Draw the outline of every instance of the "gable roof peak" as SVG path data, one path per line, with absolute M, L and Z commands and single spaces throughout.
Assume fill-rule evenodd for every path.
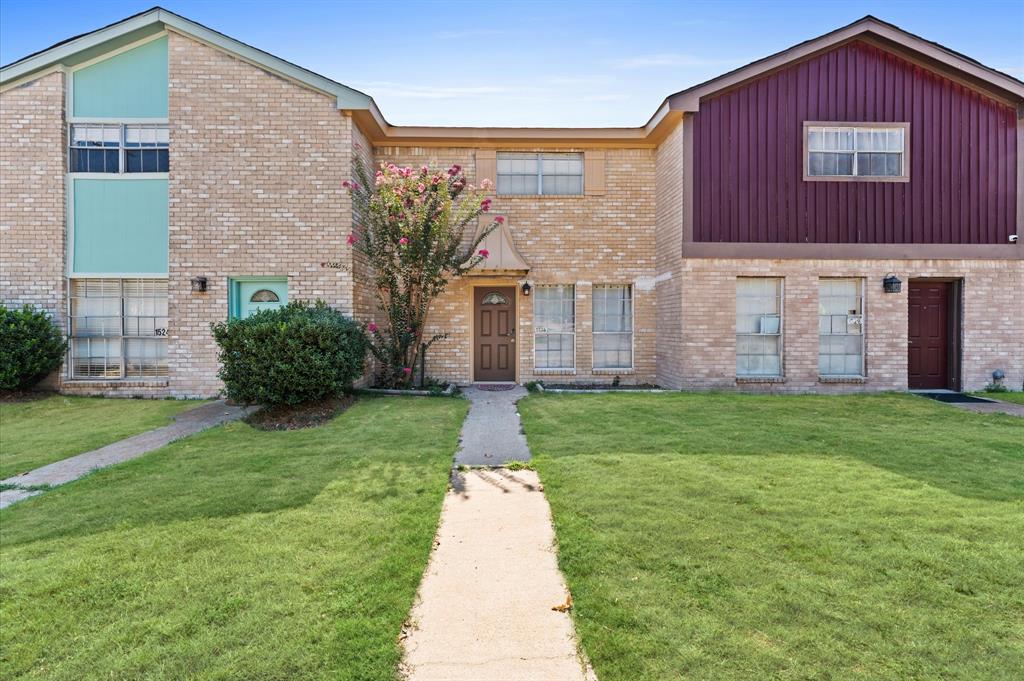
M 667 99 L 672 110 L 697 112 L 701 98 L 802 60 L 868 33 L 894 47 L 920 56 L 940 69 L 954 72 L 970 81 L 978 84 L 980 88 L 998 91 L 1005 97 L 1020 102 L 1024 101 L 1024 81 L 984 65 L 967 56 L 935 42 L 927 40 L 868 13 L 853 22 L 817 37 L 808 40 L 671 95 Z

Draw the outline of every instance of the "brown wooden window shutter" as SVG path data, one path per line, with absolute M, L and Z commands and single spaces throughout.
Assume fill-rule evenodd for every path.
M 605 152 L 600 150 L 589 150 L 584 152 L 584 191 L 585 195 L 604 195 L 606 184 L 605 172 Z
M 495 185 L 497 181 L 496 156 L 496 150 L 492 149 L 477 149 L 475 154 L 476 164 L 476 183 L 478 184 L 484 179 L 490 179 Z

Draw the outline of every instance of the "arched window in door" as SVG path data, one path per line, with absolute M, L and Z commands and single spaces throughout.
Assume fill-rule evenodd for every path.
M 503 295 L 497 292 L 491 292 L 484 296 L 481 302 L 482 305 L 508 305 L 509 303 L 508 299 Z
M 256 303 L 273 303 L 280 302 L 278 295 L 269 289 L 261 289 L 252 294 L 249 302 Z

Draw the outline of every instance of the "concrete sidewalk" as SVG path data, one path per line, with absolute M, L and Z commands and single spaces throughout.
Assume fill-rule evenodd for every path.
M 596 680 L 579 655 L 571 616 L 551 608 L 565 603 L 568 592 L 557 565 L 549 507 L 535 472 L 495 469 L 453 473 L 452 488 L 446 496 L 437 542 L 412 612 L 406 638 L 403 671 L 409 681 L 575 681 Z
M 471 407 L 462 428 L 459 449 L 455 457 L 455 465 L 480 466 L 500 466 L 512 461 L 529 461 L 530 453 L 522 429 L 516 403 L 528 394 L 524 387 L 516 385 L 510 390 L 490 391 L 473 386 L 464 389 L 464 394 L 471 402 Z
M 136 458 L 182 438 L 214 426 L 243 417 L 255 411 L 257 407 L 228 406 L 221 400 L 179 413 L 171 424 L 127 438 L 98 449 L 61 460 L 19 475 L 2 480 L 3 484 L 15 485 L 21 489 L 9 489 L 0 491 L 0 509 L 41 492 L 25 488 L 61 485 L 79 478 L 95 470 Z

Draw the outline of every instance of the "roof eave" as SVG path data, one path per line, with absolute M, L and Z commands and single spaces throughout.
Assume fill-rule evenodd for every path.
M 228 52 L 241 59 L 284 77 L 335 97 L 339 109 L 369 109 L 372 103 L 370 96 L 332 80 L 161 8 L 155 8 L 119 22 L 78 37 L 20 60 L 0 69 L 0 86 L 24 79 L 32 74 L 64 63 L 76 54 L 131 33 L 157 24 Z
M 926 40 L 873 17 L 868 16 L 849 25 L 756 61 L 710 80 L 669 96 L 667 100 L 673 111 L 698 112 L 701 98 L 722 91 L 818 53 L 845 42 L 867 35 L 872 35 L 922 55 L 942 65 L 998 90 L 1019 101 L 1024 101 L 1024 83 L 1012 77 L 982 65 L 940 45 Z

